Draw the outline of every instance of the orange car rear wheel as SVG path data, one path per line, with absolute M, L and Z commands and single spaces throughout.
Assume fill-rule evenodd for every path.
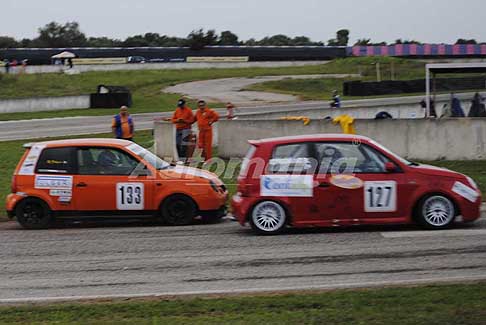
M 37 198 L 30 197 L 23 200 L 17 204 L 15 212 L 18 223 L 23 227 L 27 229 L 47 229 L 51 223 L 53 219 L 52 213 L 48 205 L 43 201 Z

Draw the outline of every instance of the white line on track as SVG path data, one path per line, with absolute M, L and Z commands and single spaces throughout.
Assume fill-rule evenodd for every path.
M 412 231 L 390 232 L 382 232 L 381 236 L 385 238 L 403 238 L 424 237 L 434 237 L 438 236 L 443 237 L 447 236 L 451 237 L 456 236 L 486 236 L 486 229 L 455 229 L 453 230 L 431 231 Z
M 194 296 L 227 295 L 249 294 L 270 293 L 283 292 L 325 290 L 346 289 L 373 288 L 379 287 L 402 286 L 430 284 L 440 284 L 479 281 L 486 281 L 486 274 L 479 276 L 467 276 L 428 278 L 408 280 L 379 281 L 367 282 L 341 283 L 325 285 L 311 286 L 313 287 L 305 286 L 281 287 L 276 290 L 275 288 L 254 288 L 230 290 L 210 290 L 177 292 L 153 293 L 134 293 L 106 295 L 78 296 L 40 297 L 10 298 L 0 299 L 0 304 L 46 303 L 92 300 L 107 299 L 151 298 Z

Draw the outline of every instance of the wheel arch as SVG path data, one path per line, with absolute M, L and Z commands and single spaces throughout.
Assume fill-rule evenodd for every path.
M 179 195 L 182 196 L 186 197 L 191 200 L 194 204 L 196 208 L 197 211 L 200 211 L 199 206 L 197 202 L 190 194 L 182 192 L 173 192 L 175 193 L 170 193 L 170 194 L 162 198 L 159 203 L 158 210 L 160 211 L 165 203 L 172 197 Z
M 442 191 L 430 191 L 423 193 L 416 198 L 414 203 L 412 207 L 411 214 L 410 214 L 413 221 L 416 221 L 419 205 L 425 198 L 430 197 L 436 195 L 444 196 L 445 197 L 451 201 L 454 207 L 455 217 L 460 215 L 461 214 L 460 207 L 455 198 L 449 193 Z
M 13 213 L 16 214 L 16 210 L 19 204 L 29 199 L 37 200 L 46 205 L 50 212 L 51 213 L 53 213 L 54 212 L 50 203 L 43 198 L 33 195 L 28 195 L 30 196 L 26 196 L 18 200 L 13 207 Z
M 264 199 L 266 198 L 261 198 L 252 203 L 248 209 L 247 213 L 245 217 L 245 222 L 249 222 L 250 220 L 251 214 L 254 208 L 259 204 L 263 202 L 268 201 L 274 202 L 282 206 L 286 214 L 286 219 L 287 217 L 286 224 L 288 225 L 292 225 L 293 217 L 291 211 L 290 213 L 290 208 L 288 203 L 283 200 L 276 198 L 272 198 Z

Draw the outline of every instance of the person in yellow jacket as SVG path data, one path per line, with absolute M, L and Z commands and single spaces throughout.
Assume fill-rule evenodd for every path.
M 333 124 L 340 124 L 344 134 L 356 134 L 356 131 L 353 124 L 354 124 L 354 118 L 348 115 L 344 114 L 345 115 L 340 115 L 334 118 L 333 120 Z

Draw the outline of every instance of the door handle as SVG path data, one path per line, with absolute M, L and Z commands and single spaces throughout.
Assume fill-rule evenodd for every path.
M 76 187 L 80 188 L 84 188 L 88 186 L 86 183 L 82 182 L 77 184 L 76 183 Z
M 318 187 L 321 188 L 329 188 L 331 185 L 329 183 L 325 182 L 321 182 Z

